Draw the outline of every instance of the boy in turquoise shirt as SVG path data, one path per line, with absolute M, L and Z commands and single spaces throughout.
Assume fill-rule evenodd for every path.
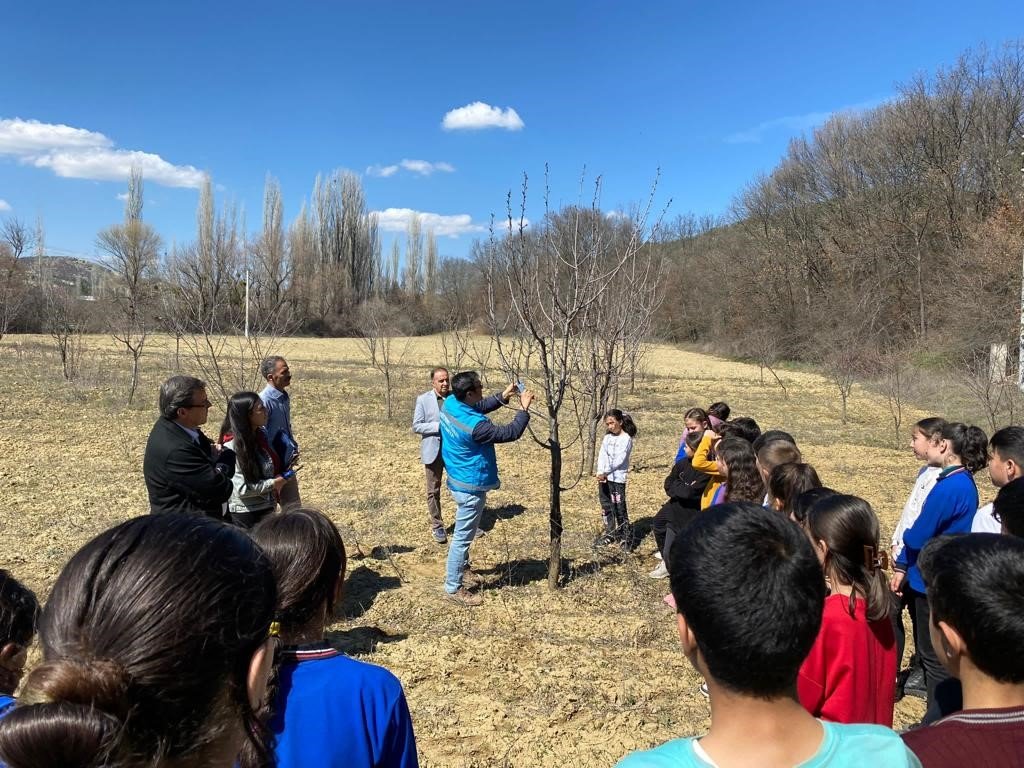
M 920 763 L 892 730 L 876 725 L 841 725 L 817 720 L 801 707 L 796 697 L 796 676 L 818 633 L 825 597 L 825 585 L 820 565 L 808 539 L 795 524 L 775 512 L 747 502 L 721 504 L 705 511 L 672 546 L 670 568 L 671 586 L 677 609 L 677 628 L 685 656 L 707 681 L 711 707 L 711 728 L 705 737 L 675 739 L 649 751 L 632 753 L 619 763 L 619 768 L 763 768 L 873 766 L 920 768 Z

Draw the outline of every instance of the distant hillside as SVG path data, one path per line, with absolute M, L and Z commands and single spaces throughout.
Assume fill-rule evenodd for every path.
M 114 275 L 113 271 L 100 263 L 72 257 L 51 255 L 44 255 L 40 263 L 36 256 L 25 257 L 21 259 L 31 283 L 39 283 L 41 274 L 43 283 L 64 286 L 83 299 L 93 299 L 103 294 L 105 281 Z

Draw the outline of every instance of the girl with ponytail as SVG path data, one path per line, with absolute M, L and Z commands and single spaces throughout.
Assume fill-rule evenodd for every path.
M 888 554 L 881 547 L 879 521 L 868 502 L 856 496 L 834 495 L 818 500 L 807 517 L 807 532 L 822 564 L 823 574 L 831 593 L 826 599 L 819 634 L 799 673 L 797 684 L 800 703 L 815 717 L 838 723 L 869 723 L 892 727 L 897 663 L 895 636 L 890 618 L 890 597 L 885 570 L 888 565 Z
M 944 685 L 938 697 L 935 690 L 952 676 L 940 662 L 932 645 L 930 629 L 930 613 L 923 579 L 917 561 L 925 545 L 934 538 L 946 534 L 970 533 L 978 505 L 978 494 L 973 475 L 987 464 L 988 439 L 986 433 L 978 427 L 955 422 L 941 424 L 939 439 L 930 441 L 925 447 L 927 462 L 940 470 L 916 520 L 903 533 L 903 547 L 895 560 L 895 571 L 890 584 L 892 590 L 912 612 L 915 646 L 924 670 L 928 709 L 921 723 L 926 725 L 959 708 L 958 693 L 954 686 Z
M 0 723 L 0 762 L 11 768 L 226 768 L 272 766 L 268 732 L 254 712 L 262 703 L 276 641 L 272 620 L 276 593 L 270 564 L 254 542 L 241 530 L 207 518 L 174 514 L 137 517 L 100 534 L 74 555 L 57 580 L 38 624 L 43 660 L 28 676 L 16 706 Z

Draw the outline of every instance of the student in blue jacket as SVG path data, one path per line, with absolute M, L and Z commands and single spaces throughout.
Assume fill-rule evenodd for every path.
M 931 441 L 926 449 L 928 464 L 941 469 L 934 486 L 926 498 L 919 517 L 903 534 L 903 549 L 897 557 L 891 587 L 915 616 L 914 637 L 917 653 L 924 667 L 928 709 L 923 722 L 927 724 L 937 719 L 947 707 L 936 700 L 936 687 L 951 677 L 938 660 L 930 635 L 930 615 L 925 586 L 917 561 L 925 545 L 935 537 L 947 534 L 970 533 L 973 519 L 978 507 L 978 494 L 973 475 L 987 464 L 987 435 L 978 427 L 953 422 L 942 426 L 941 439 Z
M 253 537 L 269 558 L 279 590 L 275 614 L 283 647 L 267 694 L 270 707 L 269 727 L 274 735 L 277 768 L 418 768 L 418 761 L 411 717 L 400 681 L 386 669 L 348 657 L 325 641 L 325 631 L 341 598 L 346 561 L 343 543 L 337 528 L 326 516 L 315 510 L 299 509 L 268 517 L 253 529 Z

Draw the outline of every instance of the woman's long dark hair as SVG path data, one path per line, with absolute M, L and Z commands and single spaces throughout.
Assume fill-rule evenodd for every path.
M 271 737 L 250 706 L 247 679 L 253 656 L 267 639 L 276 596 L 273 574 L 267 559 L 245 532 L 201 516 L 148 515 L 127 521 L 97 536 L 73 556 L 58 578 L 38 624 L 43 661 L 27 676 L 19 702 L 0 727 L 0 759 L 11 768 L 112 768 L 161 765 L 184 758 L 209 759 L 227 730 L 244 734 L 253 757 L 239 762 L 244 768 L 272 764 Z
M 221 438 L 231 433 L 236 457 L 236 466 L 242 473 L 247 482 L 253 483 L 265 479 L 259 457 L 260 449 L 251 420 L 253 410 L 261 400 L 257 393 L 244 391 L 233 394 L 228 401 L 224 422 L 221 429 Z
M 890 594 L 884 568 L 888 557 L 880 547 L 880 526 L 876 515 L 867 500 L 851 495 L 833 495 L 821 499 L 814 504 L 807 517 L 807 529 L 813 542 L 823 541 L 828 548 L 824 566 L 825 574 L 830 573 L 842 583 L 853 587 L 848 609 L 851 616 L 855 616 L 855 597 L 865 598 L 867 618 L 872 621 L 886 618 L 890 611 Z
M 764 484 L 756 465 L 756 458 L 751 443 L 741 437 L 724 437 L 716 447 L 716 457 L 721 459 L 726 466 L 727 472 L 725 501 L 748 501 L 760 504 L 764 501 L 765 490 Z

